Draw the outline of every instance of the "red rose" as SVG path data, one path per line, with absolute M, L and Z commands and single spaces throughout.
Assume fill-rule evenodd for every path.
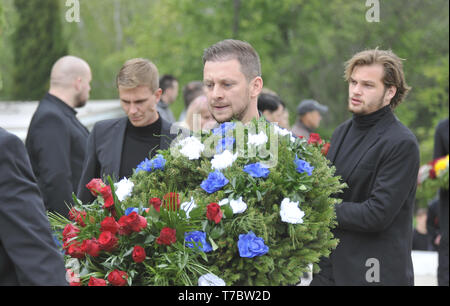
M 73 241 L 66 243 L 63 244 L 63 249 L 67 250 L 66 251 L 66 254 L 72 257 L 73 258 L 83 258 L 85 257 L 85 253 L 83 250 L 82 245 L 79 241 L 73 240 Z
M 319 134 L 315 133 L 311 133 L 309 136 L 308 144 L 322 144 L 322 140 Z
M 165 227 L 161 230 L 160 235 L 156 240 L 157 243 L 161 245 L 163 244 L 166 245 L 171 245 L 171 244 L 176 242 L 176 230 L 171 228 Z
M 160 213 L 161 200 L 158 198 L 151 198 L 149 201 L 149 205 L 152 205 L 158 213 L 159 211 Z
M 65 242 L 70 239 L 76 237 L 80 231 L 78 227 L 77 227 L 72 224 L 67 224 L 64 229 L 62 233 L 63 237 L 63 242 Z
M 147 225 L 147 223 L 146 219 L 135 212 L 133 212 L 128 215 L 128 223 L 133 232 L 139 232 L 144 229 Z
M 85 227 L 86 225 L 87 224 L 83 222 L 86 220 L 86 212 L 84 211 L 79 211 L 74 208 L 72 208 L 69 212 L 69 219 L 71 220 L 75 220 L 81 227 Z
M 321 150 L 321 153 L 325 156 L 327 155 L 330 147 L 330 143 L 328 142 L 324 144 Z
M 98 239 L 98 243 L 100 244 L 101 249 L 107 252 L 112 252 L 110 251 L 114 250 L 117 245 L 118 238 L 113 234 L 110 232 L 106 231 L 101 233 Z
M 128 235 L 132 233 L 133 232 L 139 232 L 144 229 L 147 225 L 147 220 L 143 217 L 139 215 L 135 212 L 131 212 L 128 216 L 124 215 L 119 219 L 118 223 L 120 227 L 119 232 L 120 235 Z
M 98 178 L 94 178 L 96 179 L 92 179 L 86 186 L 90 191 L 92 195 L 96 197 L 97 196 L 100 194 L 101 194 L 101 189 L 107 185 L 100 179 Z
M 116 234 L 119 230 L 120 226 L 115 220 L 114 217 L 105 217 L 103 221 L 101 222 L 101 226 L 100 230 L 101 232 L 108 231 L 112 233 L 112 234 Z
M 96 278 L 91 276 L 89 281 L 88 286 L 107 286 L 106 281 L 104 279 Z
M 104 200 L 104 207 L 105 209 L 109 209 L 114 207 L 114 200 L 110 186 L 104 186 L 100 191 L 102 196 Z
M 76 214 L 75 220 L 81 227 L 85 227 L 86 225 L 84 221 L 86 220 L 86 212 L 78 212 L 77 216 Z
M 439 159 L 436 159 L 428 163 L 431 167 L 429 171 L 429 178 L 432 179 L 436 179 L 437 177 L 437 175 L 435 169 L 435 165 L 438 160 Z
M 223 214 L 223 213 L 220 208 L 220 206 L 216 203 L 210 203 L 207 207 L 207 214 L 206 212 L 207 219 L 213 221 L 217 224 L 221 221 Z
M 118 223 L 120 227 L 119 230 L 119 235 L 130 235 L 132 232 L 132 230 L 129 223 L 129 217 L 125 215 L 119 219 Z
M 98 256 L 101 249 L 100 245 L 96 239 L 94 238 L 95 239 L 84 240 L 81 247 L 82 251 L 88 254 L 93 257 L 97 257 Z
M 132 256 L 133 260 L 137 263 L 143 262 L 145 260 L 146 256 L 145 249 L 140 246 L 135 246 L 133 250 Z
M 108 276 L 108 280 L 111 285 L 116 286 L 123 286 L 127 285 L 127 282 L 128 276 L 126 272 L 122 271 L 115 269 L 117 270 L 112 271 Z

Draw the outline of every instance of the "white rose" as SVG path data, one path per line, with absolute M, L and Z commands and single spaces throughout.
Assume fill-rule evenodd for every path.
M 229 203 L 231 208 L 232 208 L 233 214 L 243 213 L 247 208 L 247 204 L 246 203 L 242 201 L 242 197 L 241 197 L 237 200 L 233 200 L 229 201 L 227 198 L 220 201 L 218 204 L 221 206 L 225 205 Z
M 256 146 L 265 144 L 266 142 L 267 144 L 268 139 L 267 135 L 262 131 L 260 131 L 257 135 L 253 134 L 249 134 L 248 137 L 248 144 L 251 145 L 256 145 Z
M 114 184 L 115 189 L 115 193 L 119 201 L 123 201 L 125 199 L 130 196 L 134 186 L 134 183 L 126 178 L 123 178 L 122 180 L 117 183 Z
M 190 160 L 199 159 L 201 154 L 202 153 L 204 149 L 204 145 L 196 137 L 192 136 L 193 137 L 188 137 L 180 141 L 180 146 L 181 144 L 182 148 L 180 151 L 181 154 L 189 158 Z
M 216 154 L 211 161 L 211 168 L 214 169 L 219 170 L 224 169 L 232 165 L 233 163 L 237 158 L 237 153 L 233 155 L 229 150 L 225 150 L 220 154 Z
M 198 279 L 198 286 L 224 286 L 226 285 L 225 281 L 214 274 L 210 273 L 203 275 Z
M 273 124 L 274 128 L 275 133 L 276 133 L 281 136 L 291 135 L 292 137 L 292 133 L 286 129 L 282 128 L 275 124 L 274 125 Z
M 247 205 L 246 203 L 242 201 L 242 197 L 241 197 L 237 200 L 232 200 L 230 201 L 230 205 L 232 209 L 234 214 L 242 213 L 247 209 Z
M 298 206 L 299 202 L 291 202 L 289 198 L 284 198 L 281 204 L 280 215 L 283 222 L 285 222 L 293 224 L 299 224 L 303 223 L 303 219 L 302 219 L 305 214 Z

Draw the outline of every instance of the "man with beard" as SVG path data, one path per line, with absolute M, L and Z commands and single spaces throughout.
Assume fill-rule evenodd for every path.
M 242 41 L 228 39 L 218 42 L 204 51 L 203 59 L 204 67 L 204 83 L 210 112 L 215 120 L 219 123 L 230 121 L 235 119 L 240 121 L 244 124 L 250 122 L 254 118 L 259 118 L 258 105 L 257 107 L 258 98 L 263 86 L 263 81 L 261 77 L 261 68 L 259 56 L 250 44 Z
M 50 211 L 58 213 L 67 218 L 69 210 L 66 204 L 72 203 L 72 193 L 77 191 L 89 133 L 87 129 L 77 119 L 75 109 L 84 106 L 89 98 L 90 84 L 92 77 L 89 65 L 82 59 L 72 56 L 65 56 L 56 61 L 51 70 L 49 91 L 40 102 L 38 107 L 31 120 L 26 140 L 26 146 L 34 173 L 44 200 L 46 208 Z
M 326 157 L 336 166 L 336 172 L 349 187 L 339 196 L 343 201 L 335 206 L 337 225 L 333 232 L 339 243 L 328 259 L 323 257 L 319 265 L 322 270 L 313 277 L 312 285 L 414 285 L 414 279 L 411 255 L 413 226 L 412 225 L 414 203 L 419 165 L 419 151 L 416 137 L 395 116 L 393 111 L 404 98 L 409 90 L 403 74 L 402 60 L 392 52 L 375 49 L 358 53 L 346 63 L 345 75 L 349 85 L 348 109 L 354 116 L 336 128 L 332 136 L 330 149 Z

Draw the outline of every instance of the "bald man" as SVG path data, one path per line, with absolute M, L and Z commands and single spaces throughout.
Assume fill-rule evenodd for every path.
M 84 106 L 89 98 L 90 84 L 92 77 L 89 65 L 82 59 L 72 56 L 65 56 L 56 61 L 51 71 L 49 92 L 44 96 L 32 118 L 26 140 L 26 146 L 35 175 L 47 210 L 58 213 L 67 218 L 70 209 L 66 206 L 72 204 L 72 193 L 77 190 L 82 170 L 82 166 L 86 151 L 87 140 L 89 133 L 76 117 L 76 109 Z

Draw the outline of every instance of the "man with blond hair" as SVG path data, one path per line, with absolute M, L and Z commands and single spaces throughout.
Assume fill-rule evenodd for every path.
M 337 127 L 332 136 L 330 149 L 326 157 L 336 166 L 336 172 L 348 186 L 340 196 L 343 201 L 335 206 L 337 225 L 333 232 L 339 243 L 329 258 L 323 258 L 319 264 L 321 271 L 313 277 L 312 285 L 414 285 L 414 279 L 411 255 L 413 226 L 412 225 L 414 203 L 419 165 L 419 152 L 417 140 L 411 131 L 400 122 L 394 114 L 394 110 L 404 99 L 409 89 L 404 79 L 402 60 L 391 51 L 374 49 L 360 52 L 347 62 L 345 73 L 349 95 L 347 106 L 353 117 Z
M 38 107 L 31 120 L 26 140 L 26 146 L 34 173 L 36 177 L 46 207 L 49 211 L 56 212 L 67 218 L 69 210 L 67 206 L 72 202 L 72 193 L 77 191 L 78 186 L 81 175 L 81 169 L 85 155 L 87 140 L 89 132 L 77 119 L 75 109 L 84 106 L 89 98 L 90 84 L 92 77 L 89 65 L 83 59 L 73 56 L 65 56 L 56 61 L 51 70 L 49 91 L 40 102 Z
M 96 123 L 88 140 L 87 155 L 83 167 L 82 175 L 77 196 L 85 203 L 94 199 L 86 185 L 94 178 L 103 178 L 109 175 L 117 180 L 126 177 L 130 177 L 137 165 L 145 159 L 153 157 L 159 149 L 163 150 L 168 149 L 171 141 L 176 135 L 170 134 L 170 123 L 161 118 L 157 110 L 157 104 L 160 99 L 162 91 L 159 87 L 158 69 L 150 60 L 139 58 L 129 60 L 123 65 L 118 74 L 116 80 L 121 105 L 126 115 L 125 117 L 101 121 Z

